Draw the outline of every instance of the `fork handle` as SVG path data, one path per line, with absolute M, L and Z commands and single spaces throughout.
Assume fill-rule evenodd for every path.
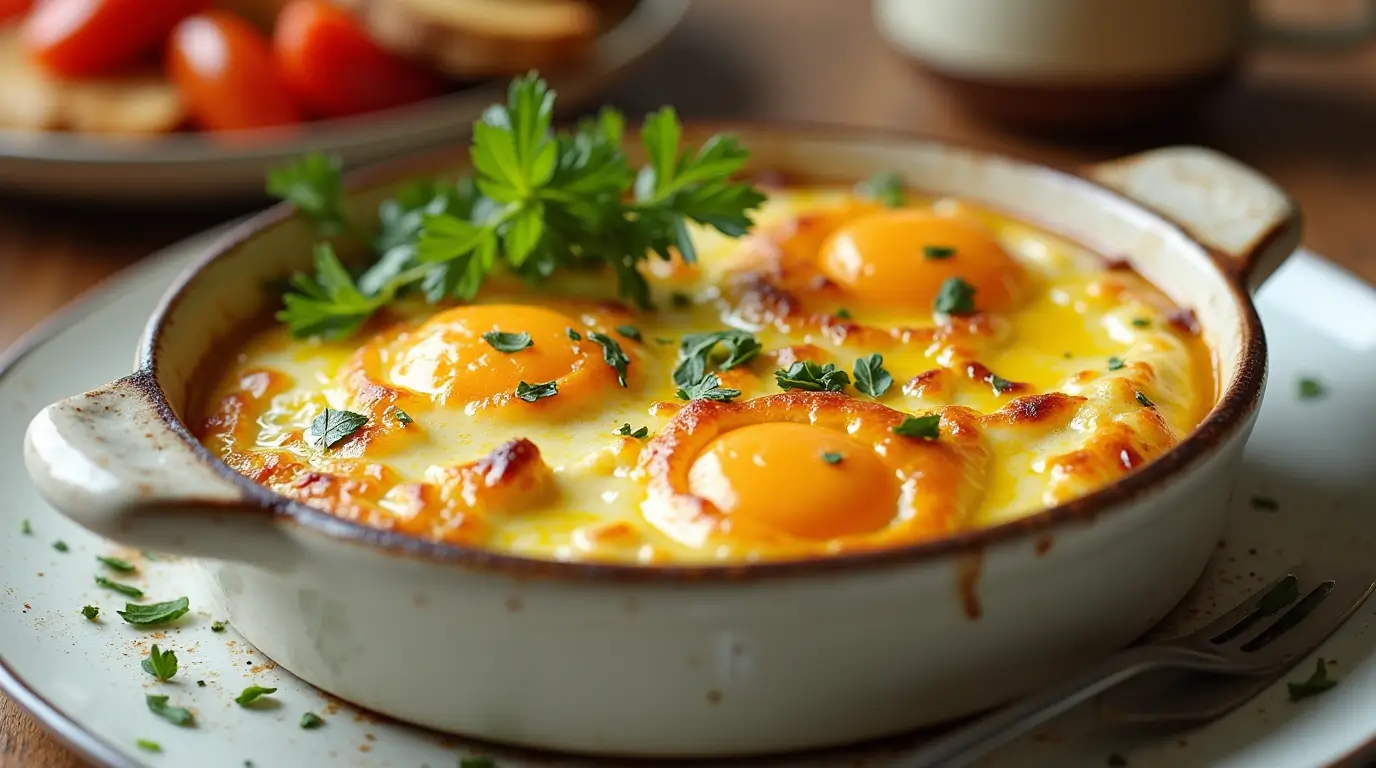
M 996 748 L 1108 689 L 1143 672 L 1164 667 L 1194 666 L 1198 660 L 1190 652 L 1168 646 L 1140 646 L 1125 650 L 1088 668 L 1063 683 L 978 719 L 939 738 L 907 756 L 899 765 L 903 768 L 952 768 L 968 765 Z

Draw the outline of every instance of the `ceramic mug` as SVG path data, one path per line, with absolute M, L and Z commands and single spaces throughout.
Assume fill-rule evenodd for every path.
M 1369 0 L 1366 17 L 1355 23 L 1323 28 L 1282 28 L 1259 21 L 1249 0 L 874 0 L 874 21 L 881 34 L 897 50 L 938 80 L 958 101 L 978 114 L 1030 127 L 1099 129 L 1124 126 L 1172 114 L 1191 105 L 1230 77 L 1244 49 L 1258 40 L 1332 48 L 1368 39 L 1376 25 L 1376 1 Z

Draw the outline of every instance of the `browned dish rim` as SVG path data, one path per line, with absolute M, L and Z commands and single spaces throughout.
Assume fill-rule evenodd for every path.
M 652 566 L 543 560 L 428 541 L 351 522 L 280 495 L 231 469 L 198 441 L 172 409 L 154 375 L 164 325 L 186 289 L 209 263 L 227 257 L 262 231 L 295 215 L 292 207 L 284 203 L 262 211 L 228 233 L 176 281 L 153 314 L 136 374 L 131 379 L 159 411 L 162 420 L 203 462 L 242 491 L 242 503 L 254 510 L 293 522 L 348 543 L 365 546 L 399 557 L 425 560 L 470 570 L 563 581 L 606 581 L 650 583 L 734 582 L 764 578 L 822 575 L 875 567 L 911 565 L 957 554 L 978 554 L 991 545 L 1040 534 L 1073 522 L 1085 522 L 1147 494 L 1201 460 L 1239 429 L 1259 405 L 1266 371 L 1266 344 L 1256 308 L 1243 286 L 1243 273 L 1176 223 L 1109 188 L 1078 175 L 1006 156 L 933 140 L 912 132 L 871 130 L 812 124 L 695 123 L 688 127 L 720 131 L 776 132 L 816 139 L 860 141 L 882 139 L 934 144 L 1029 166 L 1061 182 L 1086 186 L 1145 210 L 1211 254 L 1241 310 L 1242 340 L 1238 374 L 1200 425 L 1175 447 L 1145 467 L 1085 496 L 1015 520 L 909 546 L 819 558 L 716 565 Z M 352 175 L 346 188 L 352 193 L 395 183 L 437 168 L 456 151 L 445 149 Z M 1281 224 L 1255 247 L 1261 248 L 1295 224 L 1293 220 Z

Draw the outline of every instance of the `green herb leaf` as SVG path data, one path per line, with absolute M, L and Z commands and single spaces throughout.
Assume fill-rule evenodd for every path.
M 676 392 L 676 396 L 680 399 L 690 401 L 699 399 L 721 401 L 729 401 L 741 395 L 740 390 L 722 387 L 719 378 L 714 374 L 708 374 L 700 381 L 680 387 Z
M 877 353 L 864 357 L 856 359 L 853 368 L 855 387 L 860 393 L 877 398 L 882 397 L 893 384 L 893 379 L 890 373 L 883 368 L 883 356 Z
M 702 381 L 712 367 L 719 371 L 725 371 L 744 364 L 758 355 L 764 347 L 749 332 L 732 329 L 685 335 L 680 342 L 680 361 L 673 371 L 673 383 L 683 387 Z M 724 353 L 724 357 L 717 354 L 719 346 Z
M 136 571 L 136 567 L 127 561 L 120 559 L 111 557 L 97 556 L 96 559 L 103 564 L 113 570 L 123 573 L 132 573 Z
M 933 440 L 938 439 L 940 434 L 940 414 L 931 414 L 923 416 L 907 416 L 902 423 L 892 429 L 895 434 L 906 437 Z
M 1151 322 L 1148 318 L 1142 317 L 1136 317 L 1131 320 L 1131 326 L 1138 328 L 1145 328 L 1150 326 Z
M 986 380 L 992 387 L 996 395 L 1001 395 L 1016 388 L 1017 384 L 996 374 L 990 373 Z
M 95 576 L 95 583 L 99 586 L 109 589 L 126 596 L 136 599 L 142 598 L 144 594 L 142 590 L 136 587 L 114 581 L 102 576 Z
M 56 540 L 52 545 L 53 549 L 59 552 L 63 553 L 67 553 L 69 550 L 69 546 L 65 542 L 61 540 Z
M 968 315 L 976 312 L 974 301 L 976 289 L 960 277 L 950 277 L 943 281 L 938 294 L 934 302 L 934 311 L 940 314 L 953 315 Z
M 152 753 L 162 753 L 162 746 L 157 742 L 146 739 L 138 739 L 136 742 L 136 746 L 141 750 Z
M 152 713 L 176 725 L 185 727 L 194 725 L 194 717 L 188 709 L 168 705 L 169 697 L 165 695 L 154 695 L 148 694 L 146 698 L 146 705 Z
M 207 687 L 206 681 L 202 680 L 197 680 L 196 683 L 198 687 Z
M 1108 359 L 1108 371 L 1117 371 L 1125 367 L 1125 361 L 1118 357 L 1114 356 Z
M 340 177 L 340 165 L 337 159 L 314 152 L 290 164 L 268 171 L 266 191 L 270 196 L 289 202 L 311 221 L 322 234 L 335 235 L 342 233 L 347 225 L 343 204 L 344 198 Z
M 179 618 L 189 611 L 189 599 L 183 596 L 172 601 L 145 605 L 127 604 L 124 610 L 116 613 L 128 623 L 136 625 L 152 625 L 170 622 Z
M 286 323 L 292 335 L 298 337 L 318 337 L 330 340 L 346 338 L 358 330 L 377 310 L 391 302 L 404 283 L 399 278 L 373 294 L 363 293 L 349 272 L 339 260 L 330 244 L 320 243 L 315 246 L 315 276 L 298 273 L 290 279 L 291 291 L 283 296 L 284 307 L 275 314 L 278 320 Z
M 775 371 L 775 377 L 779 387 L 785 390 L 795 389 L 807 391 L 823 391 L 842 392 L 850 383 L 850 378 L 843 370 L 837 369 L 835 365 L 830 363 L 820 365 L 811 361 L 797 361 L 785 369 Z
M 835 465 L 842 462 L 844 457 L 840 452 L 823 452 L 820 457 L 828 464 Z
M 26 535 L 32 535 L 32 528 L 29 520 L 24 518 L 21 522 L 21 534 Z
M 474 757 L 464 757 L 459 759 L 459 768 L 498 768 L 495 759 L 485 756 L 476 756 Z
M 318 449 L 327 450 L 345 439 L 364 426 L 369 419 L 366 415 L 327 407 L 313 421 L 306 435 L 308 442 Z
M 924 258 L 928 260 L 945 260 L 956 256 L 956 249 L 950 246 L 934 245 L 924 245 L 922 251 Z
M 581 340 L 581 335 L 576 331 L 572 328 L 566 329 L 566 333 L 569 339 L 576 342 Z
M 640 330 L 635 326 L 626 324 L 616 326 L 615 330 L 621 335 L 636 341 L 642 341 L 642 336 Z
M 891 208 L 897 208 L 903 206 L 906 202 L 908 196 L 901 177 L 894 171 L 879 172 L 859 185 L 858 191 L 864 196 L 876 200 L 886 207 Z
M 637 439 L 646 437 L 648 434 L 648 427 L 643 426 L 633 431 L 629 423 L 625 423 L 614 433 L 623 436 L 629 436 Z
M 1327 674 L 1327 667 L 1323 658 L 1318 658 L 1314 672 L 1308 679 L 1302 682 L 1291 682 L 1287 683 L 1290 701 L 1297 702 L 1315 696 L 1332 688 L 1336 685 L 1336 681 L 1329 678 Z
M 414 423 L 414 419 L 407 413 L 399 408 L 394 410 L 394 417 L 399 424 L 406 426 Z
M 1321 381 L 1315 378 L 1304 377 L 1298 380 L 1298 392 L 1300 400 L 1313 400 L 1323 398 L 1326 394 L 1326 388 Z
M 540 399 L 557 395 L 557 381 L 552 381 L 543 383 L 531 384 L 523 381 L 519 381 L 514 393 L 517 398 L 532 403 Z
M 609 336 L 598 332 L 589 332 L 587 336 L 589 340 L 601 346 L 603 350 L 604 361 L 616 371 L 618 382 L 622 388 L 627 386 L 626 372 L 631 360 L 624 352 L 617 341 Z
M 162 652 L 157 644 L 153 644 L 150 651 L 150 656 L 142 660 L 141 665 L 144 670 L 160 681 L 170 680 L 178 671 L 178 662 L 174 651 Z
M 839 319 L 848 320 L 853 319 L 852 313 L 846 307 L 841 307 L 834 312 L 834 316 Z
M 1259 496 L 1253 496 L 1251 499 L 1251 506 L 1256 509 L 1268 511 L 1278 511 L 1280 507 L 1278 502 L 1274 498 Z
M 533 346 L 533 341 L 527 332 L 512 333 L 494 330 L 482 334 L 482 338 L 491 346 L 498 351 L 506 353 L 514 353 Z
M 91 605 L 86 605 L 81 609 L 81 613 L 88 621 L 95 621 L 99 614 L 99 608 Z
M 269 694 L 275 693 L 277 689 L 274 687 L 263 687 L 255 685 L 251 685 L 244 689 L 241 693 L 235 700 L 240 706 L 246 707 L 252 705 L 262 697 Z
M 306 712 L 301 717 L 299 723 L 299 728 L 307 730 L 316 729 L 326 724 L 325 720 L 318 715 L 312 712 Z
M 227 622 L 220 620 L 218 620 L 211 623 L 210 631 L 217 633 L 225 631 L 227 626 Z
M 1143 407 L 1154 408 L 1156 404 L 1148 398 L 1145 394 L 1140 391 L 1135 391 L 1135 398 Z

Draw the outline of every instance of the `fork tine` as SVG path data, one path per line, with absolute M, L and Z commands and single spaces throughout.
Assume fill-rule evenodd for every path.
M 1299 599 L 1314 585 L 1310 577 L 1310 569 L 1307 563 L 1301 563 L 1290 568 L 1279 577 L 1248 597 L 1232 609 L 1207 625 L 1184 637 L 1179 638 L 1177 642 L 1183 641 L 1207 643 L 1237 625 L 1257 611 L 1261 607 L 1262 601 L 1288 579 L 1296 580 L 1295 597 L 1282 608 Z
M 1376 587 L 1376 581 L 1369 571 L 1326 566 L 1322 570 L 1324 579 L 1314 581 L 1309 588 L 1311 592 L 1325 583 L 1332 582 L 1332 588 L 1317 606 L 1301 616 L 1286 618 L 1299 604 L 1260 623 L 1256 630 L 1234 639 L 1225 652 L 1249 663 L 1268 666 L 1291 663 L 1314 649 L 1351 615 L 1370 595 Z M 1273 632 L 1273 627 L 1284 631 Z

